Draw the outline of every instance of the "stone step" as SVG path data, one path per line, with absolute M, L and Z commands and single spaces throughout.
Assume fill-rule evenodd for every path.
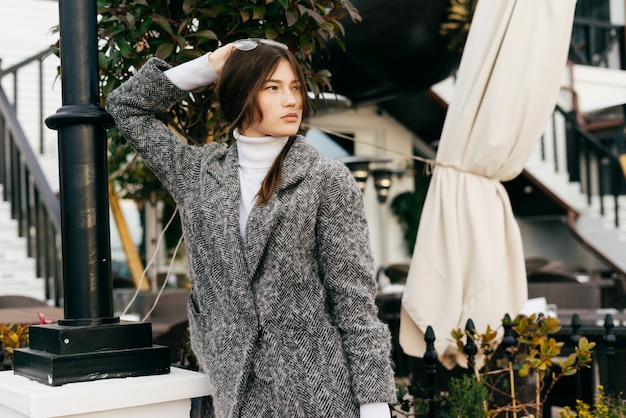
M 14 220 L 8 219 L 4 218 L 0 218 L 0 238 L 5 239 L 19 238 L 18 231 L 18 223 Z
M 45 283 L 43 279 L 37 277 L 36 260 L 27 256 L 27 240 L 23 237 L 19 237 L 18 232 L 18 224 L 17 220 L 11 218 L 11 207 L 9 202 L 0 200 L 0 295 L 20 295 L 45 300 Z M 0 196 L 2 196 L 2 187 L 0 184 Z
M 27 259 L 26 243 L 24 239 L 15 239 L 14 243 L 8 241 L 4 242 L 0 239 L 0 267 L 3 261 L 18 260 L 22 260 Z
M 36 277 L 36 264 L 34 258 L 29 258 L 24 256 L 24 257 L 9 258 L 5 259 L 0 259 L 0 279 L 3 277 L 9 277 L 8 274 L 21 274 L 25 273 L 31 275 L 31 277 Z
M 46 300 L 45 293 L 45 284 L 43 279 L 32 279 L 22 278 L 20 279 L 15 279 L 10 282 L 0 282 L 0 295 L 15 295 L 32 297 L 41 300 Z
M 526 171 L 539 181 L 555 195 L 569 206 L 578 211 L 582 211 L 586 210 L 588 206 L 585 194 L 581 192 L 580 184 L 576 182 L 569 182 L 567 175 L 555 173 L 548 162 L 535 162 L 534 164 L 525 166 Z
M 18 222 L 10 217 L 10 207 L 8 203 L 0 200 L 0 261 L 4 260 L 17 258 L 21 259 L 26 258 L 27 254 L 26 245 L 26 238 L 18 236 Z

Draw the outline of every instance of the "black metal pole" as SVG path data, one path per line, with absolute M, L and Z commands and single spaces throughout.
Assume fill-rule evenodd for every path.
M 63 107 L 45 121 L 49 128 L 58 130 L 64 295 L 64 319 L 55 324 L 30 326 L 29 331 L 30 347 L 14 350 L 14 372 L 49 385 L 61 385 L 67 383 L 110 378 L 169 373 L 169 347 L 152 345 L 151 323 L 121 323 L 118 317 L 113 317 L 110 260 L 110 238 L 105 127 L 113 120 L 99 105 L 96 5 L 96 0 L 59 0 L 61 73 Z
M 63 107 L 54 115 L 45 120 L 48 126 L 58 130 L 62 236 L 64 292 L 64 325 L 117 322 L 113 317 L 112 298 L 110 235 L 107 180 L 106 141 L 106 124 L 110 122 L 108 115 L 99 105 L 96 4 L 94 0 L 59 0 L 60 24 L 60 51 Z

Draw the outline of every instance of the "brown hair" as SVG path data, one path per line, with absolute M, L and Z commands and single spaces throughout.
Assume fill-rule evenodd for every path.
M 302 98 L 303 114 L 305 114 L 307 101 L 306 82 L 303 72 L 293 54 L 287 50 L 279 47 L 259 43 L 255 49 L 248 51 L 242 51 L 235 49 L 224 65 L 221 76 L 218 81 L 216 92 L 221 112 L 231 131 L 236 127 L 241 131 L 251 124 L 256 120 L 260 120 L 263 116 L 256 99 L 263 84 L 273 73 L 282 59 L 288 61 L 299 81 Z M 282 178 L 282 166 L 289 149 L 296 138 L 291 136 L 288 142 L 276 159 L 264 179 L 258 194 L 257 205 L 266 202 L 276 190 Z

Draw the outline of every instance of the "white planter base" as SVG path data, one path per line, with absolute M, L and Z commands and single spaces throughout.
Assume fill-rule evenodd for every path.
M 21 376 L 14 375 L 12 370 L 0 372 L 0 418 L 46 418 L 61 417 L 84 418 L 165 418 L 190 417 L 191 399 L 208 395 L 213 391 L 205 374 L 172 367 L 170 374 L 116 379 L 105 379 L 88 382 L 71 383 L 60 386 L 48 386 Z

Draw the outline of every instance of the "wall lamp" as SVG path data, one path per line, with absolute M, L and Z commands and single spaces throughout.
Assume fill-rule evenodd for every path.
M 364 191 L 370 172 L 370 163 L 386 163 L 391 161 L 391 159 L 387 157 L 377 156 L 349 156 L 338 159 L 348 167 L 362 192 Z

